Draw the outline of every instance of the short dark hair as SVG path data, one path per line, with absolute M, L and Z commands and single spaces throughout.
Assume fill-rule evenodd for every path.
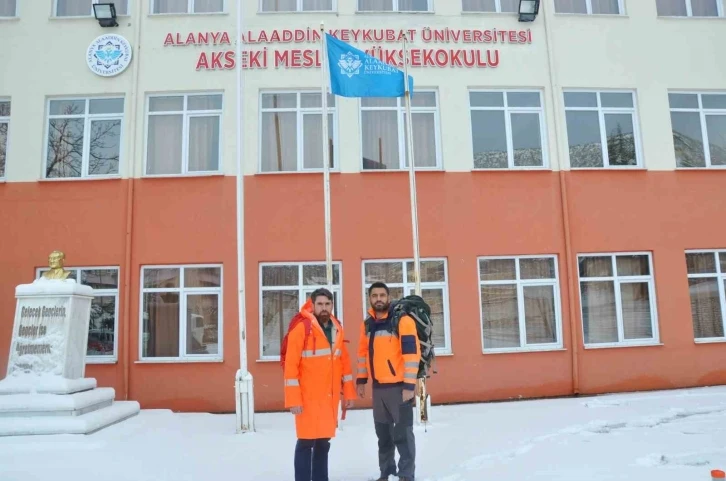
M 384 289 L 386 292 L 386 294 L 390 294 L 389 288 L 388 287 L 385 283 L 381 282 L 374 282 L 369 288 L 368 293 L 369 297 L 373 289 L 380 288 Z
M 319 288 L 314 291 L 313 291 L 311 295 L 311 298 L 313 305 L 316 301 L 317 297 L 322 296 L 327 297 L 332 303 L 333 299 L 333 295 L 328 289 L 324 288 Z

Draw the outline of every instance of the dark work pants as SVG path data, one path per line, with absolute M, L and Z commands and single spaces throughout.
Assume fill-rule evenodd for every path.
M 414 479 L 415 471 L 415 439 L 413 431 L 413 412 L 414 400 L 404 403 L 402 399 L 402 387 L 384 387 L 373 389 L 373 409 L 375 429 L 378 440 L 379 465 L 381 476 L 394 475 Z M 397 449 L 399 454 L 398 470 L 396 470 L 395 452 Z
M 298 439 L 295 451 L 294 465 L 295 469 L 295 481 L 328 481 L 328 455 L 330 448 L 330 438 L 323 438 L 321 439 Z

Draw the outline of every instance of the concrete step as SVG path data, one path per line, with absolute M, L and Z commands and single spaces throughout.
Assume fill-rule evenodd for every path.
M 0 396 L 0 418 L 7 417 L 63 416 L 78 416 L 113 405 L 116 391 L 112 388 L 98 388 L 92 390 L 65 395 L 53 394 L 19 394 Z
M 9 376 L 4 379 L 0 380 L 0 395 L 9 395 L 31 393 L 66 394 L 91 390 L 97 387 L 96 378 L 66 379 L 59 376 L 25 374 L 27 375 Z
M 101 429 L 129 418 L 139 413 L 140 409 L 139 403 L 134 401 L 115 402 L 111 405 L 85 414 L 74 416 L 65 415 L 61 416 L 11 417 L 0 417 L 0 436 L 50 435 L 59 434 L 91 434 Z

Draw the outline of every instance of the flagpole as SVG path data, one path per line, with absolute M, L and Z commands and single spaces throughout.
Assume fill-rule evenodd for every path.
M 330 184 L 328 132 L 327 91 L 326 65 L 327 60 L 324 21 L 320 23 L 321 44 L 321 95 L 322 117 L 322 138 L 324 185 L 325 232 L 326 250 L 326 281 L 328 289 L 332 291 L 333 281 L 332 258 L 332 245 L 330 197 Z
M 415 286 L 415 294 L 421 296 L 419 240 L 417 206 L 415 168 L 411 107 L 411 96 L 410 87 L 408 79 L 407 42 L 407 36 L 404 32 L 403 39 L 403 51 L 404 73 L 405 95 L 405 104 L 407 123 L 407 146 L 409 165 L 409 173 L 410 195 L 413 241 L 414 264 Z

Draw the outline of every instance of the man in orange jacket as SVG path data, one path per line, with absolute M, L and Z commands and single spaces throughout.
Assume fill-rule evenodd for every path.
M 415 321 L 407 315 L 401 316 L 396 330 L 392 329 L 389 294 L 386 284 L 378 282 L 371 285 L 369 291 L 370 315 L 362 325 L 358 353 L 357 376 L 358 394 L 361 399 L 365 396 L 365 386 L 370 376 L 372 380 L 373 414 L 376 434 L 378 438 L 378 449 L 380 476 L 377 481 L 387 481 L 390 475 L 398 475 L 400 481 L 413 481 L 415 473 L 415 439 L 413 431 L 413 409 L 419 363 L 421 354 Z M 396 447 L 399 454 L 398 471 L 396 470 L 395 453 Z
M 285 405 L 295 416 L 297 442 L 294 461 L 295 481 L 328 481 L 328 455 L 331 440 L 335 435 L 342 386 L 346 409 L 352 407 L 355 394 L 350 359 L 344 344 L 343 327 L 333 315 L 333 295 L 328 289 L 316 289 L 299 312 L 308 320 L 311 328 L 307 337 L 305 323 L 298 323 L 289 334 L 284 369 Z

